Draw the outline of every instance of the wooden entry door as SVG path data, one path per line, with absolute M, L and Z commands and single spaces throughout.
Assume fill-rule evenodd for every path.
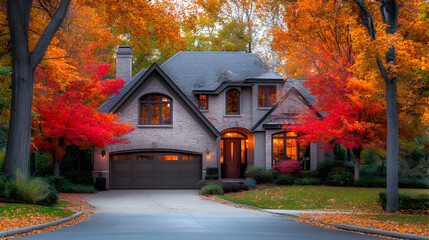
M 226 178 L 239 178 L 240 176 L 240 170 L 239 165 L 240 167 L 241 147 L 241 143 L 240 139 L 225 139 L 224 142 L 224 149 L 225 171 Z

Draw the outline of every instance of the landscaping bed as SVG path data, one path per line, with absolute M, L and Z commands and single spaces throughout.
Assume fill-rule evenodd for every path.
M 70 216 L 77 212 L 81 212 L 84 214 L 77 219 L 65 224 L 40 230 L 33 231 L 28 233 L 14 236 L 15 237 L 21 236 L 53 230 L 63 226 L 73 224 L 87 219 L 93 212 L 94 208 L 85 202 L 85 198 L 90 194 L 68 194 L 60 193 L 60 199 L 59 203 L 52 207 L 31 204 L 11 203 L 0 203 L 0 231 L 3 231 L 37 225 L 54 221 Z
M 379 188 L 334 187 L 326 186 L 289 186 L 283 187 L 263 185 L 254 190 L 218 195 L 217 197 L 233 202 L 249 205 L 265 209 L 306 210 L 313 210 L 338 211 L 343 213 L 327 214 L 323 214 L 311 213 L 301 214 L 302 218 L 299 221 L 317 225 L 332 224 L 342 224 L 413 234 L 425 236 L 429 236 L 429 209 L 404 211 L 395 213 L 388 213 L 384 212 L 379 201 L 379 192 L 385 191 L 385 189 Z M 427 189 L 399 189 L 400 193 L 407 194 L 411 196 L 424 195 L 428 194 Z

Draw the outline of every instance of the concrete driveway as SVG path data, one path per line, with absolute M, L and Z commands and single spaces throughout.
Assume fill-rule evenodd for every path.
M 235 240 L 239 239 L 248 240 L 266 240 L 304 239 L 309 240 L 380 239 L 375 237 L 348 232 L 320 228 L 316 226 L 300 223 L 290 219 L 272 215 L 268 213 L 229 206 L 208 201 L 202 200 L 194 190 L 112 190 L 95 194 L 89 197 L 89 203 L 97 207 L 97 213 L 92 216 L 90 220 L 68 227 L 61 228 L 55 231 L 25 237 L 21 239 L 65 240 L 79 239 L 102 240 L 139 240 L 143 239 L 154 240 L 160 239 L 165 240 Z

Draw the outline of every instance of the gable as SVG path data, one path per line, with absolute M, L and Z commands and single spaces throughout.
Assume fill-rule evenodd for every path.
M 183 93 L 159 67 L 157 64 L 153 64 L 148 70 L 141 74 L 136 75 L 129 84 L 132 84 L 127 89 L 114 99 L 115 101 L 108 104 L 108 108 L 104 108 L 110 112 L 125 114 L 136 114 L 139 112 L 138 99 L 146 93 L 159 93 L 167 95 L 173 98 L 177 102 L 172 105 L 174 110 L 174 104 L 180 104 L 184 111 L 194 118 L 198 124 L 203 126 L 210 132 L 216 136 L 220 136 L 220 133 L 190 101 Z M 135 121 L 137 121 L 138 117 L 135 117 Z M 175 117 L 173 114 L 173 123 Z M 130 111 L 125 109 L 133 109 Z
M 291 87 L 288 91 L 277 104 L 258 121 L 251 129 L 251 131 L 264 131 L 264 129 L 272 128 L 275 129 L 281 128 L 282 124 L 300 124 L 299 120 L 294 117 L 304 113 L 312 112 L 319 117 L 323 117 L 319 113 L 315 112 L 312 106 L 308 100 L 294 87 Z

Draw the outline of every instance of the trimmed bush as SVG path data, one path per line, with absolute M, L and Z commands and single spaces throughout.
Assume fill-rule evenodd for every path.
M 271 171 L 268 171 L 264 170 L 260 172 L 259 173 L 259 174 L 255 176 L 254 180 L 259 184 L 262 183 L 273 183 L 274 181 L 274 176 L 275 172 Z
M 346 170 L 347 171 L 337 171 L 329 174 L 326 180 L 326 184 L 334 186 L 350 186 L 353 184 L 354 178 L 353 174 Z
M 51 176 L 46 179 L 55 187 L 55 188 L 58 192 L 63 193 L 94 193 L 95 189 L 93 185 L 87 186 L 78 184 L 74 184 L 62 177 Z
M 409 177 L 399 177 L 398 182 L 399 187 L 404 188 L 416 188 L 429 189 L 429 178 L 425 178 Z
M 219 179 L 219 178 L 218 174 L 206 174 L 205 179 L 206 180 L 215 180 Z
M 245 171 L 245 177 L 255 179 L 256 181 L 256 176 L 260 174 L 261 172 L 266 171 L 264 168 L 255 166 L 248 166 Z
M 206 170 L 206 174 L 209 175 L 218 175 L 218 168 L 216 167 L 207 167 Z
M 302 171 L 302 163 L 299 161 L 290 160 L 288 161 L 283 161 L 281 162 L 276 166 L 273 168 L 276 169 L 282 174 L 287 175 L 293 175 L 295 176 L 301 173 Z
M 386 177 L 374 176 L 360 176 L 360 177 L 358 180 L 354 181 L 354 186 L 359 187 L 375 187 L 379 188 L 382 187 L 386 187 Z
M 251 179 L 252 180 L 244 180 L 243 185 L 244 183 L 247 187 L 248 185 L 248 188 L 256 188 L 257 186 L 257 184 L 255 180 Z
M 318 174 L 316 170 L 309 170 L 311 171 L 306 171 L 302 172 L 299 176 L 302 178 L 306 177 L 307 178 L 317 178 L 318 176 Z
M 293 185 L 294 183 L 295 177 L 291 175 L 280 175 L 275 182 L 275 184 L 280 185 Z
M 429 196 L 427 195 L 421 195 L 413 197 L 405 194 L 398 194 L 398 206 L 399 210 L 425 210 L 429 209 Z M 385 210 L 386 208 L 386 193 L 380 191 L 379 196 L 379 201 L 381 204 L 383 209 Z
M 246 191 L 249 189 L 247 185 L 239 183 L 222 183 L 221 185 L 224 193 L 234 192 L 238 192 L 243 190 Z
M 222 187 L 218 185 L 207 185 L 203 187 L 202 187 L 200 191 L 200 194 L 205 195 L 223 195 L 224 193 Z
M 295 178 L 295 182 L 294 180 L 295 185 L 319 185 L 321 183 L 320 179 L 314 178 L 297 178 L 296 180 Z
M 325 181 L 329 174 L 333 168 L 333 164 L 331 160 L 329 160 L 319 163 L 316 170 L 318 174 L 318 176 L 321 180 Z

